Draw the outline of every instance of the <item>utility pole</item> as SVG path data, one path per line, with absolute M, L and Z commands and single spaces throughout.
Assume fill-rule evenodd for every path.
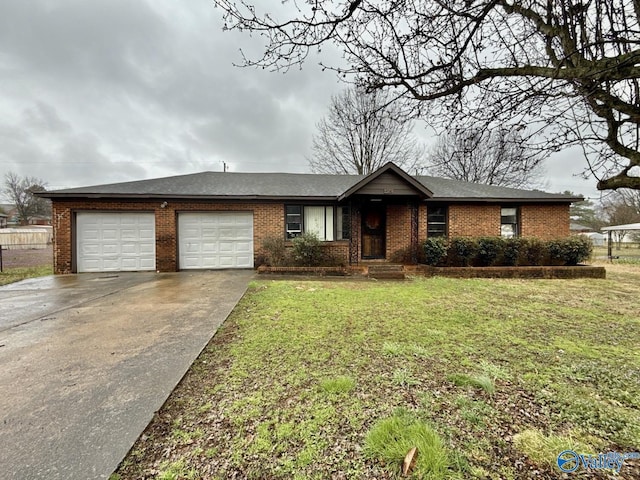
M 227 171 L 228 166 L 226 162 L 223 161 L 222 164 L 223 162 L 223 172 L 226 173 Z

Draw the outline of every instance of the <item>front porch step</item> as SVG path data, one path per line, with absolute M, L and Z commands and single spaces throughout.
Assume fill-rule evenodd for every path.
M 403 265 L 385 264 L 379 264 L 375 265 L 368 265 L 368 277 L 376 279 L 393 279 L 402 280 L 406 279 Z

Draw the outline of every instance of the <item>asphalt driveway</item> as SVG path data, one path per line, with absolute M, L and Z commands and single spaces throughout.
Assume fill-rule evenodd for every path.
M 88 274 L 40 278 L 0 287 L 0 472 L 3 479 L 107 479 L 178 382 L 244 293 L 253 274 L 250 270 L 170 273 Z

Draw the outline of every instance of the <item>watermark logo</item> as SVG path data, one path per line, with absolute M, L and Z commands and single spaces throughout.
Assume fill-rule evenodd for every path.
M 581 466 L 585 469 L 606 469 L 613 470 L 619 473 L 627 459 L 635 459 L 640 458 L 640 452 L 630 452 L 626 453 L 612 452 L 596 454 L 579 454 L 572 450 L 565 450 L 558 455 L 557 460 L 557 466 L 563 472 L 568 473 L 575 472 Z

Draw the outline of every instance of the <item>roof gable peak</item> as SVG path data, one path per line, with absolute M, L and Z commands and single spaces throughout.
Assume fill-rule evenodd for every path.
M 392 162 L 388 162 L 373 172 L 367 175 L 337 198 L 339 201 L 356 194 L 382 196 L 388 195 L 403 196 L 417 196 L 423 198 L 430 198 L 434 195 L 430 190 L 417 180 Z

